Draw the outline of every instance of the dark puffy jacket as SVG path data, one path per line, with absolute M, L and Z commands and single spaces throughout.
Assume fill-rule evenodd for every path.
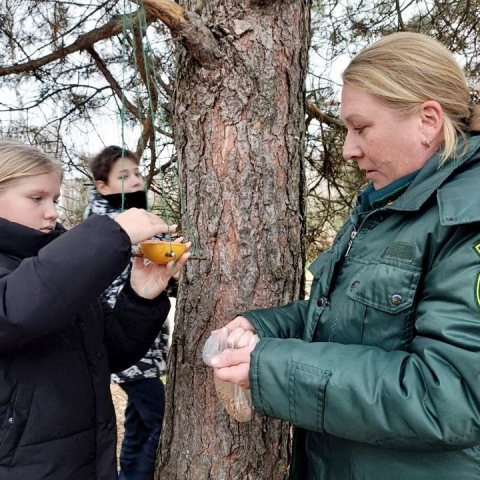
M 110 372 L 125 369 L 143 356 L 157 335 L 169 311 L 169 299 L 164 293 L 153 300 L 142 299 L 127 285 L 119 296 L 114 309 L 98 300 L 100 295 L 128 264 L 131 246 L 129 238 L 119 225 L 107 216 L 101 217 L 95 215 L 65 233 L 59 227 L 49 235 L 0 219 L 0 480 L 112 480 L 117 478 L 116 459 L 116 420 L 110 393 Z
M 124 371 L 118 372 L 112 372 L 111 381 L 114 383 L 123 383 L 148 378 L 158 378 L 167 373 L 169 330 L 168 321 L 163 326 L 159 334 L 144 357 L 134 365 Z M 90 196 L 89 203 L 84 214 L 84 219 L 94 214 L 101 215 L 107 215 L 113 219 L 121 213 L 121 209 L 117 209 L 109 203 L 108 199 L 112 195 L 106 196 L 100 195 L 94 187 L 90 192 Z M 117 277 L 101 296 L 113 307 L 119 294 L 128 280 L 131 269 L 131 262 L 118 278 Z M 167 294 L 170 296 L 177 296 L 172 294 L 172 288 L 167 288 Z M 124 199 L 127 200 L 130 194 L 124 194 Z M 169 286 L 174 282 L 178 282 L 172 279 Z M 141 193 L 145 192 L 135 192 L 134 194 Z
M 468 151 L 456 160 L 450 159 L 440 168 L 437 155 L 429 161 L 402 195 L 378 209 L 364 213 L 356 208 L 329 249 L 310 266 L 314 279 L 309 301 L 295 302 L 284 307 L 246 312 L 261 338 L 252 355 L 250 373 L 251 394 L 255 410 L 261 414 L 289 420 L 296 426 L 291 479 L 303 480 L 472 480 L 480 477 L 480 136 L 471 137 Z

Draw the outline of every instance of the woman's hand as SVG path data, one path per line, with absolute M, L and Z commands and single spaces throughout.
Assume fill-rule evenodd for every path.
M 250 355 L 254 348 L 254 344 L 246 347 L 232 350 L 226 350 L 220 354 L 212 358 L 211 365 L 214 369 L 214 374 L 216 378 L 236 384 L 246 389 L 250 388 L 249 380 L 250 360 Z
M 159 234 L 173 233 L 176 229 L 176 225 L 169 226 L 158 216 L 145 210 L 136 208 L 131 208 L 116 216 L 114 220 L 122 227 L 130 238 L 132 246 Z
M 187 250 L 178 260 L 169 262 L 165 265 L 158 264 L 151 262 L 145 262 L 143 257 L 135 257 L 132 266 L 130 281 L 131 286 L 135 293 L 141 297 L 148 299 L 152 299 L 158 296 L 162 291 L 166 289 L 171 278 L 177 278 L 181 269 L 187 261 L 190 255 L 189 249 L 192 243 L 186 242 Z M 179 237 L 175 242 L 181 242 L 183 238 Z
M 212 335 L 218 333 L 222 330 L 226 331 L 227 333 L 226 343 L 229 348 L 239 348 L 251 345 L 255 345 L 258 340 L 258 336 L 255 334 L 255 330 L 251 323 L 244 316 L 237 316 L 230 322 L 221 329 L 219 329 L 212 331 Z
M 212 332 L 212 336 L 217 332 L 226 332 L 227 336 L 226 343 L 229 348 L 211 359 L 210 364 L 214 369 L 214 374 L 218 379 L 234 383 L 248 390 L 249 385 L 250 355 L 259 339 L 252 324 L 244 316 L 237 316 L 230 322 L 219 330 Z

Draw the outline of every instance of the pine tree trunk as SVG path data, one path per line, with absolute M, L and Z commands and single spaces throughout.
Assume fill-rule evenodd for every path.
M 243 310 L 283 304 L 298 298 L 303 292 L 304 249 L 302 244 L 304 223 L 303 201 L 304 191 L 303 160 L 304 128 L 304 78 L 306 73 L 310 7 L 310 0 L 262 1 L 205 0 L 201 18 L 212 30 L 224 55 L 214 70 L 204 69 L 184 51 L 179 54 L 174 111 L 174 125 L 183 200 L 186 207 L 183 229 L 189 235 L 191 222 L 200 260 L 191 260 L 184 274 L 178 299 L 167 387 L 167 401 L 161 448 L 156 480 L 285 479 L 287 472 L 290 432 L 287 422 L 255 416 L 252 422 L 239 423 L 229 417 L 217 399 L 211 369 L 202 363 L 202 348 L 212 329 L 222 326 Z M 195 2 L 188 0 L 183 6 L 187 11 L 195 9 Z

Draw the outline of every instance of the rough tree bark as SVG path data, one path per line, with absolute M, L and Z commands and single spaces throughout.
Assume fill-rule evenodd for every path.
M 202 347 L 211 330 L 222 326 L 242 310 L 284 304 L 298 297 L 303 288 L 303 139 L 305 113 L 304 80 L 307 64 L 310 0 L 257 1 L 211 0 L 204 2 L 187 0 L 182 4 L 186 12 L 195 10 L 214 34 L 221 55 L 216 55 L 217 65 L 201 65 L 193 53 L 182 48 L 179 54 L 174 111 L 174 130 L 187 220 L 193 225 L 201 259 L 189 261 L 179 294 L 172 347 L 170 356 L 167 401 L 161 451 L 156 474 L 156 480 L 284 479 L 287 471 L 289 443 L 289 426 L 282 421 L 256 417 L 250 423 L 238 423 L 227 415 L 216 397 L 211 369 L 204 365 L 201 358 Z

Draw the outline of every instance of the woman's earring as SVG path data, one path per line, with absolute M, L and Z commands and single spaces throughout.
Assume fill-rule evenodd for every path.
M 430 142 L 427 138 L 425 143 L 428 150 L 429 147 L 430 149 Z

